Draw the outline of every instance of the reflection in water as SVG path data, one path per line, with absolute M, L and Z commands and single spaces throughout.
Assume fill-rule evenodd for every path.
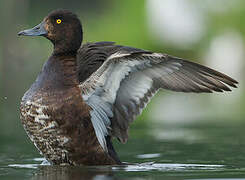
M 27 165 L 21 164 L 9 165 L 9 167 L 22 168 L 27 168 L 27 169 L 31 168 L 35 169 L 38 168 L 31 179 L 34 180 L 74 180 L 78 179 L 83 180 L 121 180 L 128 179 L 132 180 L 136 179 L 138 180 L 146 178 L 139 178 L 129 177 L 125 178 L 125 176 L 122 177 L 118 174 L 125 173 L 131 173 L 135 174 L 145 172 L 161 172 L 163 176 L 166 173 L 173 172 L 178 173 L 188 172 L 190 173 L 202 171 L 223 171 L 226 167 L 222 165 L 216 165 L 194 164 L 172 164 L 168 163 L 168 164 L 148 162 L 147 163 L 135 164 L 119 166 L 101 166 L 85 167 L 63 166 L 45 166 L 34 164 L 25 164 Z
M 113 176 L 112 172 L 96 171 L 91 170 L 83 168 L 84 167 L 77 167 L 63 166 L 65 167 L 59 166 L 41 166 L 37 172 L 36 172 L 32 178 L 32 180 L 74 180 L 78 179 L 83 180 L 113 180 L 115 179 Z

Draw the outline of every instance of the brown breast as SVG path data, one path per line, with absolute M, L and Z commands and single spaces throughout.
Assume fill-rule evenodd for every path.
M 69 164 L 76 165 L 80 164 L 87 165 L 115 164 L 115 161 L 111 159 L 107 153 L 103 151 L 102 147 L 99 144 L 94 131 L 90 118 L 90 107 L 82 101 L 79 88 L 75 87 L 66 90 L 49 92 L 37 91 L 34 94 L 31 89 L 26 93 L 21 104 L 21 117 L 22 123 L 28 135 L 40 152 L 49 161 L 54 164 Z

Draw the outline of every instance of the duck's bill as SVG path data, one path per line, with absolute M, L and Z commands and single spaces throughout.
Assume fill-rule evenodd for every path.
M 17 34 L 20 36 L 22 35 L 25 36 L 43 36 L 47 34 L 48 32 L 46 30 L 44 24 L 45 26 L 45 22 L 41 22 L 41 23 L 34 27 L 33 28 L 21 31 Z

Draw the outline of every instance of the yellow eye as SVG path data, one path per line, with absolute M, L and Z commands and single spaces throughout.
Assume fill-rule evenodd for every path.
M 57 19 L 56 22 L 58 24 L 60 24 L 62 22 L 61 19 Z

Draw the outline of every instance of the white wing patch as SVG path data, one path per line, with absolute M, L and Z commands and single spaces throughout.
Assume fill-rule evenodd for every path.
M 105 151 L 107 151 L 105 136 L 109 135 L 109 131 L 111 124 L 110 118 L 113 118 L 112 105 L 114 104 L 117 94 L 119 88 L 122 80 L 131 73 L 137 71 L 143 67 L 150 65 L 150 61 L 146 59 L 144 60 L 125 60 L 122 58 L 131 54 L 117 52 L 109 57 L 101 67 L 95 72 L 82 84 L 80 86 L 82 93 L 82 97 L 93 110 L 90 113 L 92 122 L 98 141 Z
M 109 56 L 107 60 L 113 59 L 116 58 L 120 58 L 130 55 L 130 53 L 127 53 L 117 52 L 115 53 L 110 56 Z
M 104 91 L 101 96 L 104 101 L 112 103 L 114 102 L 117 94 L 117 92 L 120 86 L 121 81 L 130 73 L 136 71 L 135 68 L 136 67 L 142 64 L 142 62 L 140 61 L 127 61 L 129 62 L 125 62 L 115 65 L 114 67 L 108 75 L 107 79 L 103 87 Z

